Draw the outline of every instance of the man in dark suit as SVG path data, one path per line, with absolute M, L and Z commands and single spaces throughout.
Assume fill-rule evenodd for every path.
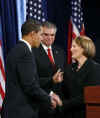
M 33 49 L 33 53 L 34 51 L 37 66 L 37 70 L 39 75 L 39 79 L 40 85 L 47 93 L 50 93 L 52 91 L 61 97 L 62 97 L 61 88 L 61 83 L 63 79 L 62 78 L 62 73 L 64 66 L 66 60 L 64 52 L 62 49 L 57 47 L 53 45 L 54 42 L 57 29 L 55 25 L 49 22 L 44 22 L 42 25 L 42 32 L 43 30 L 42 35 L 41 44 L 39 48 L 37 49 Z M 58 114 L 57 110 L 60 108 L 58 108 L 54 111 L 49 113 L 45 112 L 41 109 L 40 112 L 40 117 L 47 118 L 56 117 L 58 118 L 59 115 L 56 114 Z M 48 47 L 49 49 L 51 54 L 48 54 Z
M 40 86 L 38 82 L 38 78 L 35 60 L 34 58 L 34 54 L 32 54 L 32 52 L 31 48 L 34 47 L 39 47 L 40 43 L 41 28 L 39 24 L 35 21 L 31 20 L 27 20 L 22 26 L 22 30 L 21 28 L 22 34 L 22 40 L 16 45 L 14 49 L 13 48 L 9 54 L 8 53 L 7 64 L 7 69 L 6 76 L 7 74 L 6 85 L 6 93 L 3 105 L 2 112 L 2 118 L 38 118 L 38 109 L 41 105 L 42 106 L 48 109 L 54 108 L 56 107 L 56 103 L 44 90 L 40 88 Z

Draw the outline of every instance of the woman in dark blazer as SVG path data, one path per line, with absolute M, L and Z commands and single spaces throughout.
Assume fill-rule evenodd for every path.
M 93 59 L 92 59 L 95 55 L 95 46 L 92 40 L 89 38 L 85 36 L 80 36 L 73 40 L 72 43 L 71 51 L 72 55 L 72 59 L 74 60 L 74 63 L 70 64 L 65 67 L 64 79 L 63 86 L 63 91 L 66 99 L 63 103 L 64 117 L 69 118 L 85 118 L 85 111 L 84 94 L 84 87 L 89 86 L 96 85 L 100 85 L 100 65 L 93 61 Z

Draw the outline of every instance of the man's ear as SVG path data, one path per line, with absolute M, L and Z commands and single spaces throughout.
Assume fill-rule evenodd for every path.
M 29 33 L 30 37 L 34 38 L 32 37 L 34 37 L 34 33 L 36 32 L 33 31 Z

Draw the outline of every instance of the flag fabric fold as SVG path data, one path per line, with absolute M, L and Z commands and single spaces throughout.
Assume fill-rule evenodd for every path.
M 67 43 L 68 47 L 68 53 L 67 51 L 68 55 L 68 63 L 71 63 L 71 50 L 70 52 L 71 44 L 72 40 L 76 38 L 77 36 L 84 35 L 85 34 L 84 27 L 83 15 L 81 3 L 81 0 L 71 0 L 71 15 L 69 24 L 68 39 L 68 45 Z
M 6 69 L 6 66 L 3 65 L 6 65 L 6 57 L 8 53 L 11 49 L 12 48 L 16 45 L 16 42 L 18 38 L 17 37 L 17 26 L 16 11 L 16 5 L 14 0 L 0 0 L 0 9 L 1 7 L 0 12 L 0 107 L 2 110 L 2 105 L 5 95 L 5 89 L 6 77 L 5 73 Z
M 5 79 L 6 81 L 5 72 L 4 59 L 3 52 L 3 48 L 1 47 L 3 47 L 2 43 L 3 45 L 2 38 L 2 29 L 1 20 L 1 16 L 0 19 L 0 109 L 1 111 L 3 101 L 5 96 Z
M 8 54 L 8 53 L 12 47 L 13 48 L 15 46 L 17 39 L 17 26 L 16 11 L 16 7 L 15 0 L 0 0 L 0 6 L 1 10 L 0 11 L 1 15 L 2 29 L 2 33 L 4 45 L 4 49 L 5 55 Z
M 20 40 L 22 37 L 21 32 L 21 28 L 22 24 L 26 21 L 26 0 L 16 0 L 16 4 L 17 18 L 18 32 L 18 39 Z
M 47 20 L 48 19 L 47 12 L 47 0 L 27 0 L 27 19 L 31 19 L 29 18 L 37 20 L 41 22 L 43 22 Z
M 28 19 L 34 19 L 39 21 L 42 22 L 46 21 L 48 17 L 47 16 L 47 1 L 45 0 L 17 0 L 16 3 L 16 8 L 17 16 L 17 20 L 18 34 L 18 39 L 20 40 L 22 38 L 21 33 L 21 27 L 24 22 Z

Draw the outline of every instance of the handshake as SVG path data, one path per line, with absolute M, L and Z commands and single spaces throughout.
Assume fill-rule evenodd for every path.
M 51 100 L 51 104 L 53 109 L 57 108 L 55 107 L 58 106 L 62 106 L 63 105 L 62 101 L 59 96 L 52 91 L 50 92 Z

